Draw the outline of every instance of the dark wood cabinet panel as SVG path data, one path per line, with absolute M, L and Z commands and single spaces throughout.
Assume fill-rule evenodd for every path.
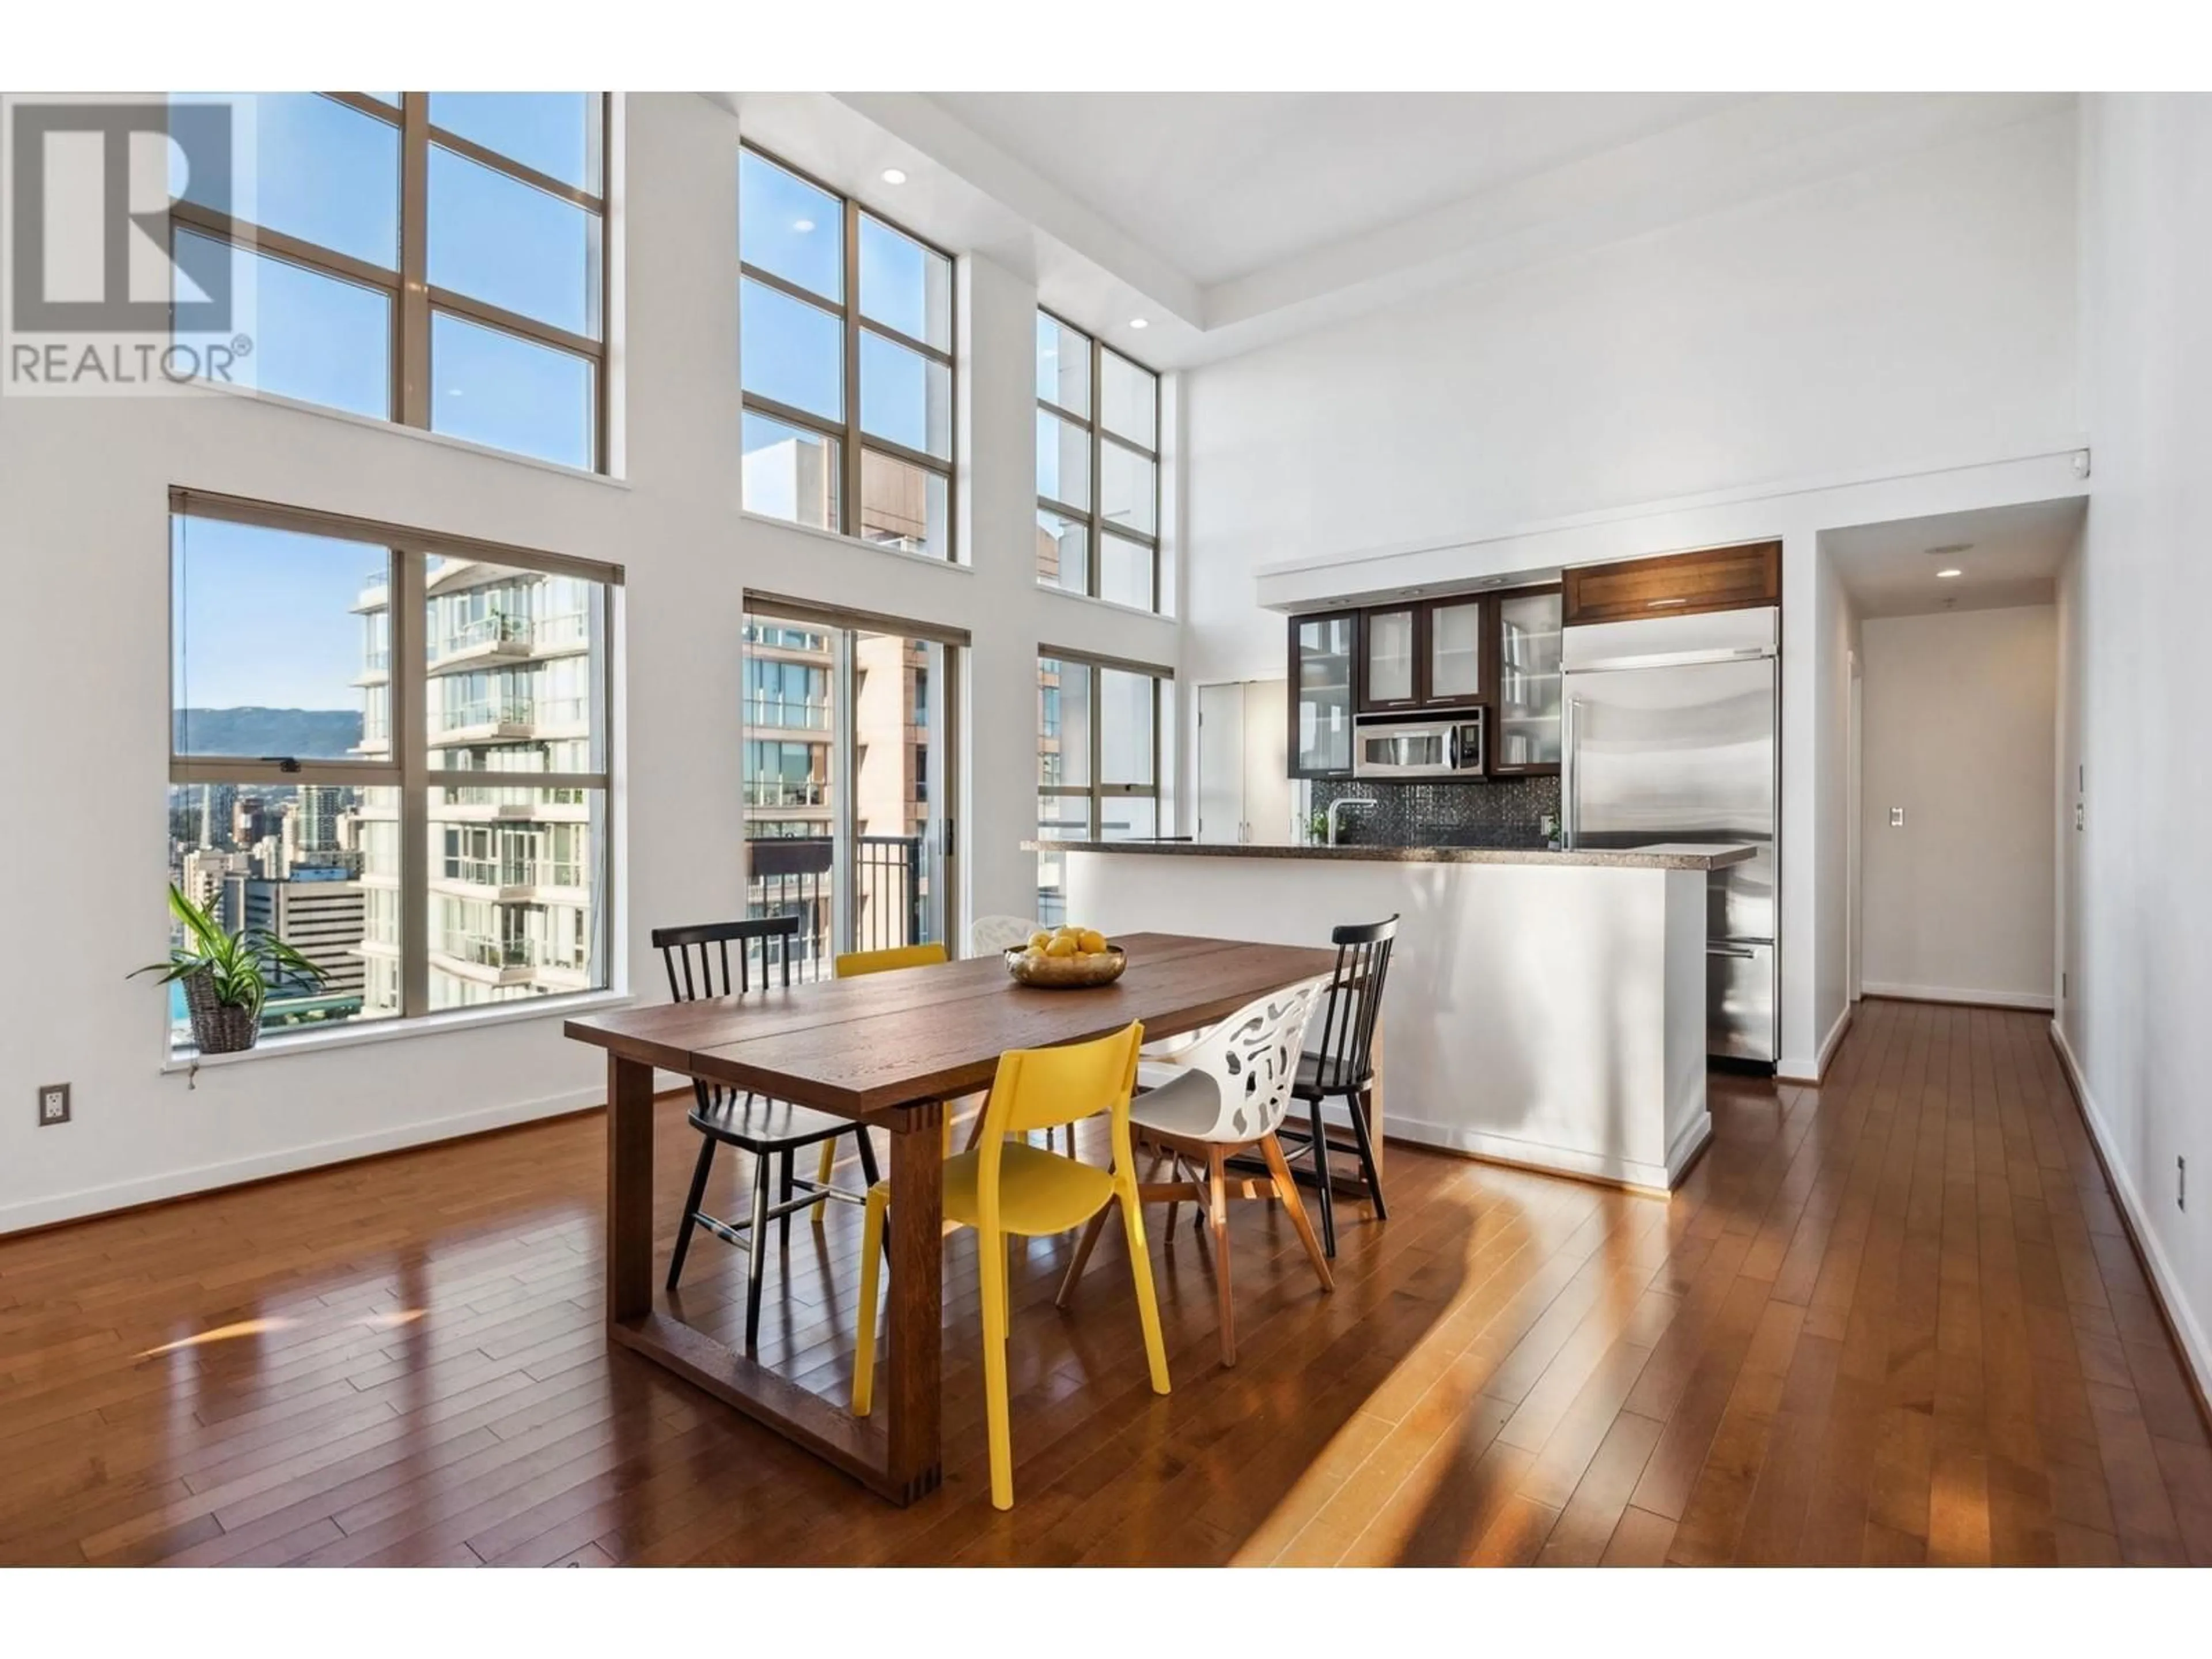
M 1343 778 L 1352 775 L 1352 720 L 1357 706 L 1361 633 L 1358 613 L 1346 611 L 1295 617 L 1290 619 L 1287 678 L 1289 775 L 1294 778 Z
M 1565 573 L 1565 623 L 1570 625 L 1776 605 L 1780 599 L 1782 544 L 1772 541 L 1570 569 Z
M 1561 771 L 1564 694 L 1562 667 L 1563 587 L 1557 584 L 1498 592 L 1489 597 L 1491 628 L 1485 647 L 1489 664 L 1486 699 L 1491 714 L 1486 758 L 1491 776 L 1556 775 Z

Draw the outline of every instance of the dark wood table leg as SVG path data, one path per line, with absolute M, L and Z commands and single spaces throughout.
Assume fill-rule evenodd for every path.
M 940 1409 L 941 1374 L 943 1105 L 912 1108 L 891 1137 L 888 1359 L 884 1393 L 888 1411 L 888 1482 L 898 1502 L 909 1503 L 937 1487 L 941 1480 Z
M 653 1114 L 653 1066 L 612 1055 L 609 1060 L 607 1120 L 609 1146 L 606 1225 L 606 1316 L 610 1325 L 640 1319 L 652 1311 Z

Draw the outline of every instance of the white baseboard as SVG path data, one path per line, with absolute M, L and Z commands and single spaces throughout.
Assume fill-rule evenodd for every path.
M 2054 999 L 2051 994 L 1969 989 L 1945 987 L 1874 982 L 1864 981 L 1862 988 L 1863 995 L 1920 1001 L 2017 1008 L 2049 1012 L 2055 1009 Z
M 1557 1147 L 1511 1136 L 1386 1115 L 1387 1136 L 1526 1169 L 1658 1191 L 1668 1191 L 1712 1133 L 1711 1113 L 1700 1110 L 1678 1135 L 1664 1165 L 1618 1157 Z
M 605 1095 L 601 1087 L 537 1100 L 510 1103 L 343 1138 L 21 1202 L 0 1208 L 0 1236 L 25 1229 L 76 1220 L 284 1175 L 564 1115 L 600 1104 Z
M 2212 1400 L 2212 1346 L 2185 1294 L 2183 1284 L 2165 1254 L 2156 1232 L 2148 1225 L 2147 1210 L 2088 1088 L 2081 1068 L 2057 1019 L 2051 1022 L 2051 1036 L 2110 1182 L 2149 1273 L 2154 1289 L 2177 1336 L 2202 1399 Z
M 1817 1084 L 1824 1074 L 1836 1050 L 1852 1024 L 1856 1004 L 1848 1002 L 1823 1041 L 1816 1057 L 1810 1061 L 1784 1058 L 1777 1062 L 1776 1076 L 1783 1080 Z

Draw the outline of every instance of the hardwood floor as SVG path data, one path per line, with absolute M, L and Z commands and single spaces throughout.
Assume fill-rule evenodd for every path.
M 0 1243 L 0 1563 L 1222 1563 L 2212 1562 L 2212 1446 L 2036 1015 L 1869 1001 L 1821 1089 L 1715 1078 L 1716 1144 L 1668 1201 L 1393 1147 L 1388 1224 L 1340 1209 L 1336 1293 L 1323 1296 L 1290 1227 L 1269 1205 L 1234 1207 L 1240 1364 L 1218 1369 L 1209 1249 L 1149 1217 L 1176 1392 L 1152 1396 L 1112 1230 L 1067 1315 L 1050 1304 L 1069 1240 L 1016 1254 L 1012 1372 L 1017 1508 L 1001 1516 L 987 1503 L 973 1241 L 948 1242 L 945 1490 L 901 1512 L 602 1336 L 599 1257 L 605 1174 L 602 1120 L 576 1118 Z M 848 1382 L 859 1214 L 834 1205 L 823 1234 L 799 1222 L 770 1273 L 763 1353 L 818 1389 Z M 715 1327 L 743 1322 L 742 1256 L 701 1238 L 682 1295 L 685 1317 Z M 663 1261 L 696 1143 L 667 1101 L 658 1177 Z M 715 1198 L 732 1203 L 735 1157 L 717 1170 Z

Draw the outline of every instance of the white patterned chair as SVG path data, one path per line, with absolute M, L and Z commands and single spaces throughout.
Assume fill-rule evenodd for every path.
M 994 954 L 1026 945 L 1033 933 L 1040 930 L 1041 924 L 1024 917 L 994 915 L 978 918 L 969 926 L 969 955 L 975 957 Z
M 1172 1165 L 1176 1180 L 1139 1183 L 1140 1200 L 1169 1203 L 1168 1237 L 1172 1238 L 1176 1205 L 1193 1200 L 1213 1232 L 1222 1364 L 1233 1366 L 1236 1358 L 1227 1209 L 1229 1199 L 1272 1199 L 1284 1206 L 1325 1291 L 1333 1290 L 1333 1276 L 1276 1135 L 1291 1107 L 1306 1026 L 1329 981 L 1324 976 L 1289 987 L 1249 1004 L 1180 1053 L 1173 1064 L 1140 1066 L 1140 1079 L 1154 1085 L 1132 1103 L 1130 1121 L 1135 1136 Z M 1096 1221 L 1085 1231 L 1057 1298 L 1066 1307 L 1100 1230 Z M 1256 1149 L 1270 1174 L 1251 1178 L 1227 1171 L 1228 1159 Z

